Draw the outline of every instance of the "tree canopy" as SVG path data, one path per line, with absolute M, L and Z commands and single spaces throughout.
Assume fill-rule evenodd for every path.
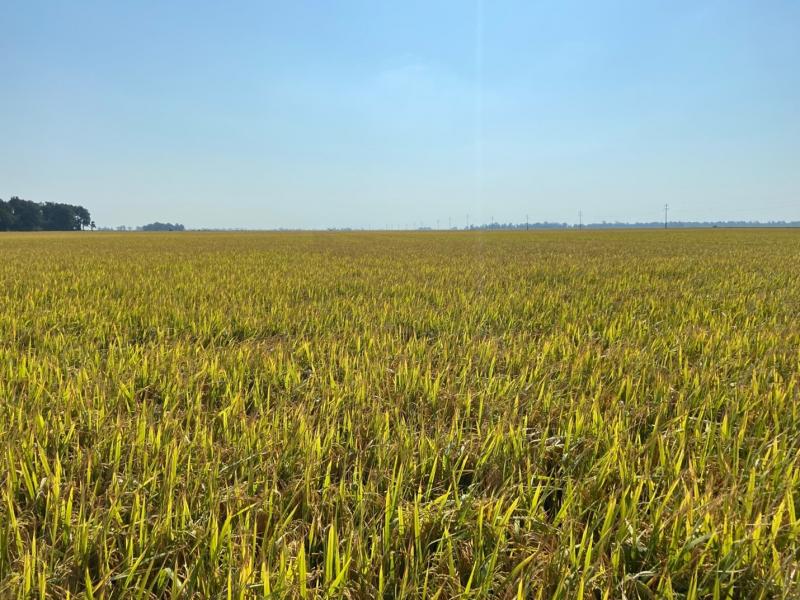
M 7 201 L 0 200 L 0 231 L 77 231 L 93 225 L 89 211 L 81 206 L 51 202 L 39 203 L 14 196 Z
M 185 229 L 184 225 L 177 223 L 166 223 L 156 222 L 145 225 L 141 227 L 141 231 L 184 231 Z

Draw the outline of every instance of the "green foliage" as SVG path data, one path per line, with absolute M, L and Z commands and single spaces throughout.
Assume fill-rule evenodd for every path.
M 177 223 L 173 224 L 169 223 L 154 222 L 143 226 L 141 228 L 142 231 L 148 231 L 152 232 L 161 231 L 184 231 L 185 229 L 184 225 Z
M 88 210 L 83 207 L 51 202 L 38 203 L 13 197 L 7 202 L 0 199 L 0 231 L 77 231 L 90 226 L 92 222 Z
M 13 598 L 751 598 L 799 596 L 800 391 L 800 239 L 795 231 L 305 234 L 189 234 L 148 237 L 99 234 L 87 238 L 48 234 L 0 239 L 0 597 Z

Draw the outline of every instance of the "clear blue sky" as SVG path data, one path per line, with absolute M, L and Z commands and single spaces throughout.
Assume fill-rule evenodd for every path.
M 659 220 L 668 201 L 673 219 L 800 219 L 800 3 L 795 0 L 656 2 L 415 1 L 303 2 L 106 2 L 7 0 L 0 2 L 0 196 L 84 204 L 101 225 L 137 224 L 157 220 L 182 222 L 189 226 L 293 227 L 441 225 L 488 221 L 576 221 L 579 209 L 586 220 Z

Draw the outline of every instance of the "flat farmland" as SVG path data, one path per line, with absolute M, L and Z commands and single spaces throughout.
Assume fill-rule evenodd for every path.
M 0 235 L 0 598 L 763 598 L 800 597 L 800 230 L 719 230 L 657 231 L 266 233 L 96 233 Z

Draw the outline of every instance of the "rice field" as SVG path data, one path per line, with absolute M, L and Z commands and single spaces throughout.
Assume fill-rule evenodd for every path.
M 0 234 L 0 598 L 660 598 L 800 598 L 800 230 L 697 230 L 689 231 L 145 234 Z

